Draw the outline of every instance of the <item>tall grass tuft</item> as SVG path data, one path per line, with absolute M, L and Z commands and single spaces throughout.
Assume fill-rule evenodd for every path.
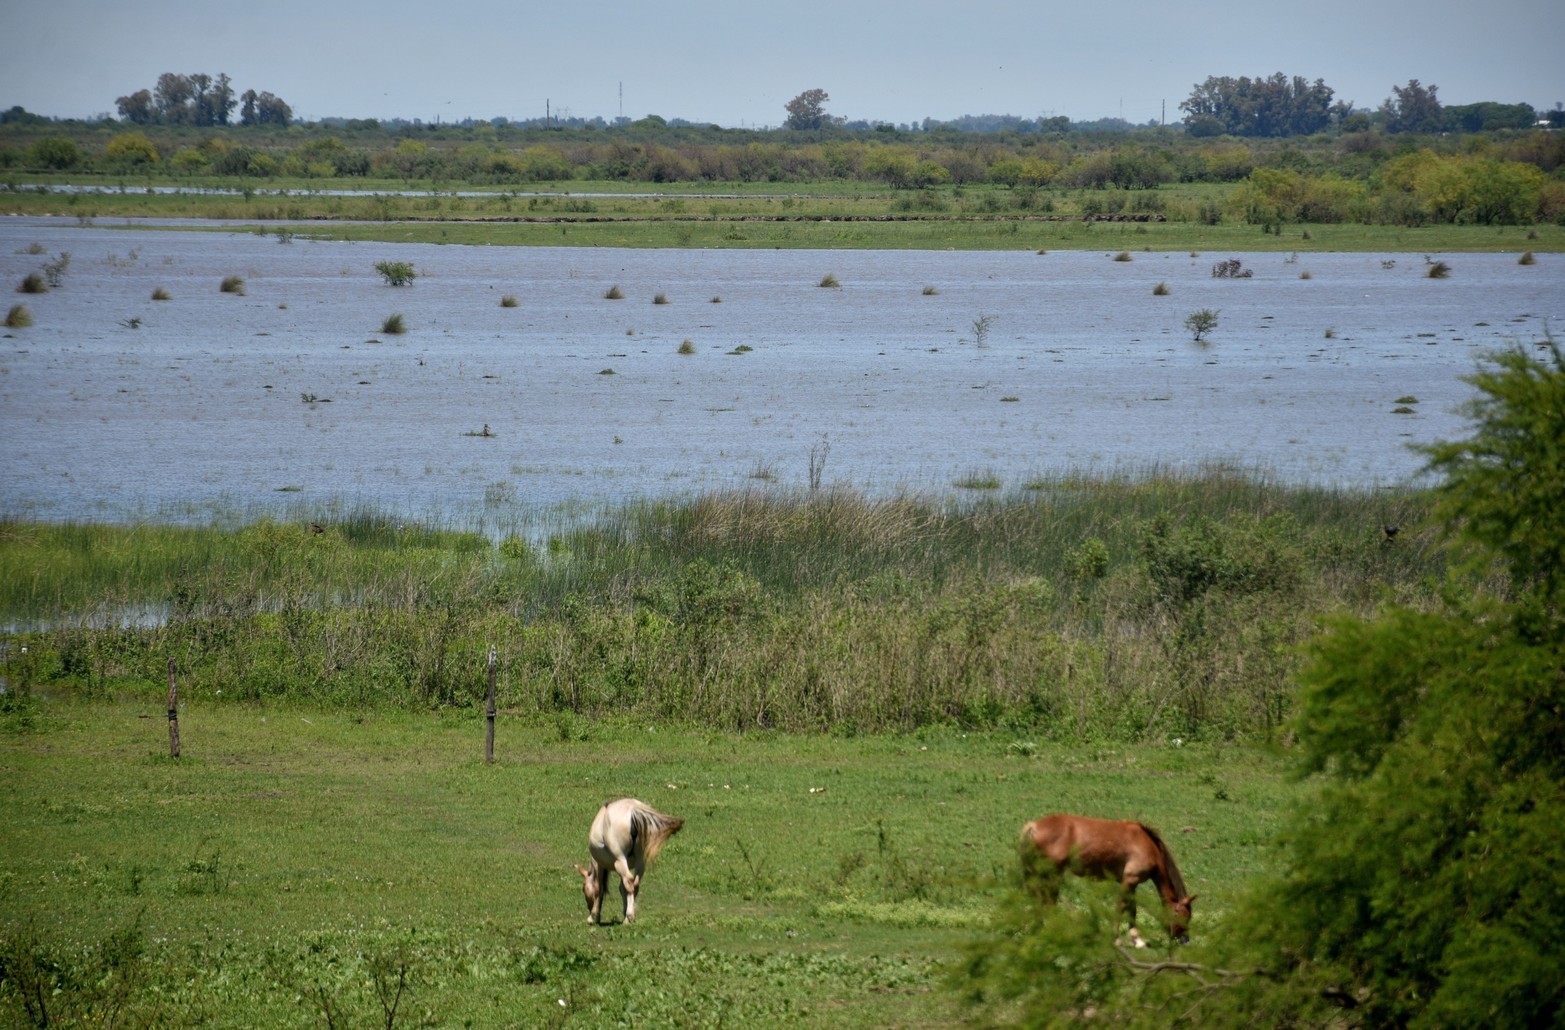
M 17 289 L 17 293 L 30 294 L 42 294 L 48 292 L 48 286 L 42 274 L 38 272 L 32 272 L 23 277 Z
M 654 296 L 653 303 L 656 305 L 665 305 L 670 302 L 666 293 L 660 292 Z
M 839 288 L 841 284 L 835 273 L 828 273 L 819 281 L 818 286 L 822 288 Z
M 618 285 L 613 285 L 603 294 L 603 298 L 609 300 L 619 300 L 624 298 L 625 294 Z
M 1524 266 L 1533 265 L 1537 262 L 1533 251 L 1529 250 L 1521 254 L 1517 263 Z
M 517 307 L 519 303 L 517 298 L 513 295 L 503 295 L 500 301 L 500 306 L 504 308 L 513 308 Z
M 1153 287 L 1152 292 L 1154 296 L 1166 296 L 1170 294 L 1170 289 L 1166 282 L 1161 281 Z
M 691 355 L 696 353 L 696 347 L 692 340 L 686 339 L 681 342 L 677 349 L 677 353 L 684 355 Z
M 1133 256 L 1130 252 L 1122 250 L 1114 255 L 1113 260 L 1117 262 L 1129 262 L 1133 261 Z
M 33 325 L 33 316 L 25 304 L 18 303 L 11 306 L 4 321 L 5 328 L 26 328 Z
M 156 287 L 151 294 L 151 299 L 155 301 L 166 301 L 172 299 L 169 293 L 164 287 Z
M 1451 273 L 1451 267 L 1445 260 L 1437 260 L 1429 263 L 1426 272 L 1426 277 L 1432 279 L 1443 279 L 1448 278 Z
M 406 326 L 404 316 L 400 313 L 394 313 L 386 318 L 381 327 L 381 331 L 388 335 L 399 335 L 406 332 Z
M 237 295 L 245 295 L 245 281 L 242 276 L 234 275 L 229 275 L 222 279 L 220 286 L 220 292 Z

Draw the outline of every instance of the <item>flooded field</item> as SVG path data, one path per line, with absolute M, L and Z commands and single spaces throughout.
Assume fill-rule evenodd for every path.
M 0 332 L 0 512 L 49 519 L 201 518 L 204 514 L 342 503 L 408 513 L 527 510 L 734 488 L 803 489 L 813 468 L 824 485 L 945 495 L 980 484 L 1013 490 L 1048 474 L 1235 466 L 1291 481 L 1366 485 L 1407 481 L 1422 464 L 1408 446 L 1463 434 L 1464 381 L 1486 349 L 1535 341 L 1565 321 L 1565 258 L 1545 253 L 1524 267 L 1515 255 L 1224 254 L 1064 252 L 798 252 L 477 248 L 292 240 L 259 235 L 80 226 L 69 220 L 9 218 L 0 223 L 0 280 L 10 289 L 65 251 L 71 256 L 58 288 L 9 299 L 30 309 L 34 325 Z M 386 286 L 374 265 L 410 261 L 420 273 L 412 286 Z M 1218 327 L 1199 345 L 1183 323 L 1198 308 L 1218 311 Z M 1212 264 L 1236 257 L 1252 277 L 1214 279 Z M 224 276 L 243 277 L 243 295 L 220 292 Z M 1448 279 L 1426 275 L 1431 258 L 1451 265 Z M 404 334 L 382 331 L 390 315 L 403 315 Z

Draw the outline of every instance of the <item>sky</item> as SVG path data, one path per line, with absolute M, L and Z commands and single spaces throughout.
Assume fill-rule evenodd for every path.
M 286 0 L 221 4 L 200 0 L 42 0 L 3 4 L 0 33 L 7 41 L 0 69 L 0 106 L 61 118 L 115 114 L 117 97 L 153 87 L 162 72 L 228 74 L 236 91 L 271 92 L 289 104 L 297 118 L 522 119 L 553 115 L 639 119 L 649 114 L 732 127 L 777 127 L 789 100 L 812 88 L 826 90 L 830 115 L 900 124 L 980 114 L 1176 122 L 1180 104 L 1206 77 L 1285 75 L 1324 80 L 1338 99 L 1373 109 L 1412 78 L 1436 87 L 1443 104 L 1526 102 L 1543 111 L 1565 101 L 1565 76 L 1558 0 L 1326 0 L 1232 3 L 1166 0 L 773 0 L 610 0 L 540 3 L 530 0 Z

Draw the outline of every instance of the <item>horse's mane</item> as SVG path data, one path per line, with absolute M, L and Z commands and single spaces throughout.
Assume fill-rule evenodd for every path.
M 1188 896 L 1185 883 L 1170 850 L 1156 829 L 1141 822 L 1141 827 L 1156 845 L 1164 861 L 1169 879 L 1169 885 L 1177 899 Z

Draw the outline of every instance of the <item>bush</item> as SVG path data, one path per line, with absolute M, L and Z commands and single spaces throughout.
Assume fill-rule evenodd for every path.
M 235 275 L 231 275 L 224 278 L 220 284 L 220 292 L 238 295 L 245 295 L 245 281 L 241 276 Z
M 9 310 L 4 322 L 6 328 L 23 328 L 30 327 L 33 323 L 33 318 L 28 308 L 23 304 L 14 304 Z
M 41 273 L 35 272 L 27 274 L 17 288 L 17 292 L 25 294 L 40 294 L 48 292 L 48 287 Z
M 1217 327 L 1219 311 L 1210 309 L 1202 309 L 1188 315 L 1184 323 L 1186 329 L 1191 331 L 1196 342 L 1202 342 L 1207 334 Z
M 418 274 L 411 263 L 399 261 L 381 261 L 376 263 L 374 267 L 381 275 L 387 285 L 399 287 L 411 284 L 416 278 Z
M 389 335 L 399 335 L 405 333 L 406 329 L 404 317 L 401 313 L 396 313 L 387 317 L 382 325 L 382 332 Z

